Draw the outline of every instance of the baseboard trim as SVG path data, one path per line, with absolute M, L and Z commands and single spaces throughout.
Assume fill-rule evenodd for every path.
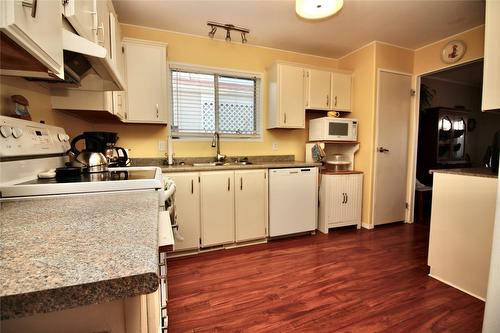
M 461 291 L 476 298 L 485 302 L 485 298 L 481 297 L 458 286 L 444 279 L 438 277 L 430 273 L 428 275 L 433 278 L 452 287 Z

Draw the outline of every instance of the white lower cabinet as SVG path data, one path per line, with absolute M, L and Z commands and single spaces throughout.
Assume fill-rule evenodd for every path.
M 268 188 L 267 169 L 252 169 L 252 170 L 192 172 L 174 173 L 167 174 L 176 184 L 175 204 L 176 218 L 179 233 L 183 239 L 175 239 L 174 251 L 182 251 L 232 243 L 263 239 L 267 236 L 268 214 Z
M 205 247 L 222 244 L 233 243 L 235 239 L 234 214 L 235 209 L 234 204 L 234 171 L 211 171 L 200 173 L 200 188 L 201 234 L 201 245 Z
M 267 170 L 243 170 L 239 171 L 235 171 L 234 174 L 236 184 L 235 195 L 235 240 L 238 242 L 264 238 L 267 236 L 268 207 L 267 192 L 268 185 L 267 178 Z
M 178 225 L 178 231 L 183 239 L 175 239 L 174 251 L 179 251 L 198 248 L 200 244 L 200 198 L 199 173 L 195 172 L 188 172 L 184 173 L 176 173 L 168 174 L 168 177 L 172 178 L 176 185 L 175 203 L 176 209 L 176 222 Z
M 323 233 L 328 233 L 328 229 L 332 227 L 337 227 L 351 225 L 356 225 L 360 229 L 361 220 L 362 181 L 363 179 L 363 174 L 348 174 L 344 175 L 322 174 L 321 179 L 319 199 L 320 203 L 319 212 L 319 225 L 318 229 Z

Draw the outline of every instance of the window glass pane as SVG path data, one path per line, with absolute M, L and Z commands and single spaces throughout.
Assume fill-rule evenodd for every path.
M 172 114 L 173 131 L 179 133 L 185 132 L 208 133 L 215 131 L 215 90 L 214 75 L 210 74 L 191 73 L 176 70 L 172 70 L 172 106 L 173 116 Z
M 255 90 L 256 91 L 255 79 L 249 79 L 220 76 L 218 80 L 219 108 L 219 130 L 221 133 L 242 134 L 256 134 Z

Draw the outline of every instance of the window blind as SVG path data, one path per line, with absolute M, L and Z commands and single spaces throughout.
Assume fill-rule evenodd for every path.
M 258 86 L 259 80 L 255 78 L 248 78 L 223 75 L 216 73 L 199 73 L 175 69 L 171 69 L 172 105 L 172 127 L 174 135 L 207 135 L 217 131 L 222 134 L 237 136 L 253 136 L 258 135 Z

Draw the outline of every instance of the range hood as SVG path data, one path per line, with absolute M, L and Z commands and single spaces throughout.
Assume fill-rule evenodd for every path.
M 27 80 L 45 83 L 49 88 L 81 88 L 87 90 L 103 91 L 112 90 L 124 90 L 125 86 L 123 80 L 118 74 L 113 63 L 106 57 L 107 51 L 105 48 L 82 37 L 63 27 L 62 34 L 62 41 L 64 53 L 64 78 L 63 80 L 56 77 L 52 77 L 47 74 L 40 77 L 33 77 L 27 78 Z

